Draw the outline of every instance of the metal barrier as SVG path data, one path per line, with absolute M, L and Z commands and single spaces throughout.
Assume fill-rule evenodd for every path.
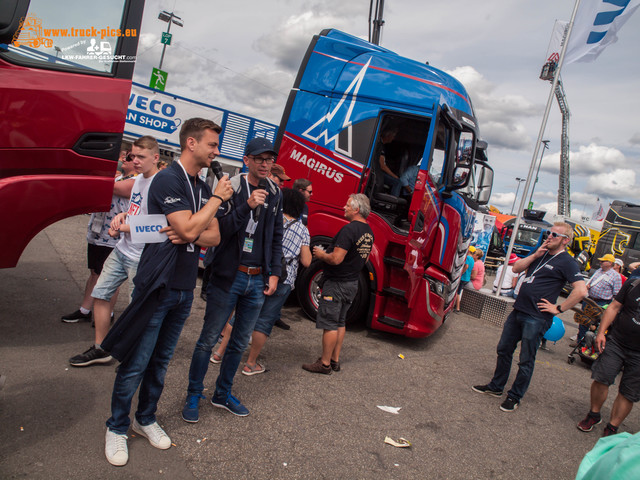
M 503 326 L 506 319 L 513 309 L 514 299 L 509 297 L 495 297 L 491 290 L 485 289 L 478 290 L 466 288 L 462 290 L 461 307 L 461 311 L 468 315 L 485 320 L 497 326 Z

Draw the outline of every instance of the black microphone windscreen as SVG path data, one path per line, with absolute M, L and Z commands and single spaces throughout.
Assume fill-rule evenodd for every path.
M 219 181 L 223 176 L 223 171 L 221 166 L 219 162 L 214 160 L 211 163 L 211 168 L 214 174 Z
M 260 205 L 254 209 L 254 221 L 257 222 L 259 220 L 262 208 L 262 205 Z M 267 188 L 267 182 L 266 178 L 261 178 L 260 180 L 257 188 L 260 189 L 266 190 Z

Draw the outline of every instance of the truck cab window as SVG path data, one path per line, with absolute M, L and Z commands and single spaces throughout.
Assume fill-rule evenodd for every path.
M 91 71 L 103 73 L 111 73 L 114 65 L 114 56 L 118 54 L 118 45 L 122 38 L 139 35 L 137 28 L 130 29 L 123 25 L 123 19 L 125 0 L 117 0 L 106 2 L 91 0 L 71 2 L 72 6 L 61 8 L 58 3 L 45 0 L 31 0 L 28 13 L 22 22 L 21 30 L 3 56 L 8 60 L 15 63 L 46 67 L 55 65 L 55 69 Z M 117 58 L 117 62 L 125 60 Z
M 445 164 L 447 148 L 449 141 L 449 132 L 442 123 L 438 127 L 436 135 L 435 143 L 428 171 L 433 183 L 438 186 L 442 184 L 443 176 L 443 169 Z

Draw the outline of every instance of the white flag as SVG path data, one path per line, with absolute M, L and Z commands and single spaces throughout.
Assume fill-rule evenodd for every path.
M 551 61 L 557 64 L 559 60 L 561 50 L 565 40 L 569 22 L 558 20 L 556 20 L 554 26 L 551 37 L 547 54 L 547 61 Z
M 593 62 L 607 46 L 617 41 L 616 35 L 619 30 L 640 5 L 640 0 L 582 0 L 576 15 L 573 28 L 565 56 L 564 63 L 581 62 Z
M 592 215 L 592 219 L 596 221 L 600 221 L 604 220 L 605 215 L 604 214 L 604 208 L 598 197 L 597 201 L 596 206 Z

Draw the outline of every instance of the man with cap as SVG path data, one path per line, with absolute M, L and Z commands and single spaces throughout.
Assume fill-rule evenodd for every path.
M 597 259 L 600 261 L 600 267 L 586 283 L 588 290 L 588 297 L 598 305 L 602 307 L 609 304 L 621 289 L 622 285 L 621 277 L 613 268 L 615 257 L 611 254 L 607 254 L 602 257 Z M 584 325 L 580 324 L 578 333 L 574 343 L 569 346 L 576 346 L 579 339 L 583 338 L 589 328 Z
M 506 272 L 503 281 L 500 294 L 502 296 L 513 297 L 513 292 L 519 277 L 519 275 L 513 272 L 513 265 L 520 258 L 514 253 L 512 253 L 509 259 Z M 493 286 L 493 292 L 495 293 L 498 289 L 498 283 L 502 273 L 503 265 L 501 265 L 498 269 L 496 273 L 496 277 Z
M 613 269 L 620 275 L 622 284 L 624 284 L 627 279 L 627 277 L 623 275 L 624 267 L 624 263 L 622 259 L 618 258 L 614 261 Z
M 273 164 L 270 173 L 269 177 L 277 186 L 281 188 L 285 185 L 283 183 L 292 179 L 286 175 L 285 170 L 283 166 L 277 164 Z
M 199 419 L 199 400 L 203 399 L 204 381 L 213 347 L 231 314 L 235 308 L 235 321 L 220 369 L 211 403 L 238 416 L 246 416 L 250 412 L 231 392 L 234 378 L 242 356 L 260 313 L 265 297 L 274 294 L 282 271 L 283 208 L 281 191 L 269 177 L 276 155 L 272 143 L 265 138 L 255 138 L 246 145 L 244 162 L 248 169 L 247 174 L 240 174 L 230 179 L 234 194 L 230 200 L 222 204 L 217 216 L 220 227 L 221 240 L 215 251 L 212 263 L 203 328 L 194 350 L 190 367 L 187 396 L 182 416 L 185 421 L 195 424 Z

